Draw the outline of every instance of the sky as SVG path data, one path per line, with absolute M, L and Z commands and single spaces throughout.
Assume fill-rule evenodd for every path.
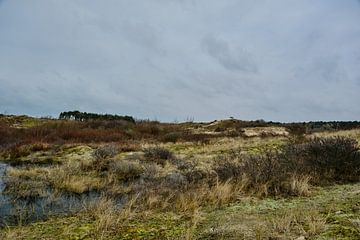
M 0 113 L 58 117 L 59 112 L 73 110 L 134 116 L 141 119 L 154 119 L 162 121 L 208 121 L 232 117 L 248 120 L 262 119 L 283 122 L 321 120 L 360 120 L 360 0 L 149 0 L 0 0 Z

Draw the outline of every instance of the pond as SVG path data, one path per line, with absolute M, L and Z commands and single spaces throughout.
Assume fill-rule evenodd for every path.
M 100 198 L 102 193 L 94 192 L 90 192 L 82 194 L 66 193 L 55 195 L 50 189 L 46 197 L 28 198 L 18 198 L 5 194 L 4 190 L 6 186 L 6 171 L 10 166 L 0 161 L 0 227 L 11 225 L 25 224 L 45 219 L 49 217 L 69 214 L 77 212 L 84 208 L 87 204 L 96 203 Z M 117 200 L 117 204 L 121 207 L 126 200 L 126 196 Z

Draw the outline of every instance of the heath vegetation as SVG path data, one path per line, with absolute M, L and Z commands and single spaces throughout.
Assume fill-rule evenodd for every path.
M 342 122 L 285 124 L 261 121 L 242 121 L 233 119 L 208 123 L 161 123 L 154 121 L 139 121 L 127 116 L 99 115 L 74 111 L 62 113 L 59 119 L 38 119 L 22 116 L 0 116 L 0 146 L 1 160 L 8 166 L 2 179 L 4 187 L 0 194 L 13 202 L 52 201 L 70 196 L 76 199 L 87 199 L 72 211 L 63 211 L 55 214 L 49 213 L 37 218 L 14 215 L 6 222 L 1 222 L 0 238 L 6 239 L 230 239 L 359 239 L 360 199 L 360 152 L 359 148 L 360 132 L 357 128 L 359 124 L 352 122 Z M 2 206 L 0 214 L 9 215 Z

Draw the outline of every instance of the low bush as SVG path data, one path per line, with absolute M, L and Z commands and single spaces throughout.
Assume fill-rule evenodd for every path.
M 14 160 L 18 159 L 22 157 L 28 156 L 31 152 L 30 149 L 23 145 L 15 145 L 6 150 L 4 154 L 7 159 Z
M 287 163 L 291 163 L 297 172 L 301 172 L 309 174 L 313 177 L 313 181 L 317 181 L 317 183 L 332 182 L 334 181 L 339 182 L 350 182 L 359 180 L 360 172 L 360 152 L 356 140 L 343 137 L 333 137 L 329 138 L 315 138 L 301 144 L 288 145 L 283 148 L 283 153 L 279 156 L 284 159 Z
M 192 168 L 187 170 L 185 173 L 185 175 L 187 179 L 187 181 L 193 184 L 203 183 L 206 182 L 210 185 L 213 185 L 217 180 L 217 176 L 210 173 L 213 173 L 204 169 L 193 166 Z
M 143 167 L 139 164 L 140 163 L 125 160 L 121 160 L 119 161 L 113 161 L 110 165 L 110 172 L 113 173 L 118 180 L 125 180 L 125 181 L 134 179 L 139 178 L 144 171 Z
M 157 146 L 155 147 L 151 147 L 144 149 L 144 156 L 146 160 L 155 162 L 161 165 L 165 165 L 166 161 L 171 159 L 174 157 L 172 152 L 164 148 Z
M 187 133 L 182 136 L 182 138 L 183 140 L 189 142 L 198 142 L 203 144 L 207 144 L 209 143 L 212 136 L 208 134 L 200 133 L 195 134 L 193 133 Z
M 95 150 L 92 155 L 97 160 L 102 160 L 108 158 L 114 157 L 117 154 L 117 150 L 115 146 L 113 145 L 107 145 L 100 147 Z
M 289 184 L 290 174 L 284 166 L 282 161 L 278 157 L 277 152 L 269 152 L 263 155 L 247 156 L 243 161 L 241 170 L 242 172 L 242 183 L 244 184 L 243 189 L 250 191 L 254 191 L 261 196 L 274 195 L 287 194 L 291 194 L 290 190 L 288 186 Z
M 360 177 L 360 152 L 356 141 L 352 139 L 341 137 L 334 137 L 330 138 L 315 138 L 300 144 L 291 143 L 282 147 L 276 151 L 271 151 L 261 155 L 244 155 L 230 154 L 226 156 L 218 157 L 213 169 L 216 172 L 219 179 L 224 182 L 230 179 L 240 182 L 245 190 L 255 192 L 259 195 L 307 195 L 310 184 L 319 185 L 333 183 L 342 183 L 359 181 Z
M 29 148 L 30 151 L 45 151 L 49 149 L 49 145 L 47 144 L 40 143 L 36 143 L 29 146 Z
M 217 156 L 214 160 L 214 166 L 213 168 L 217 175 L 217 178 L 221 181 L 226 181 L 230 179 L 237 179 L 241 176 L 242 172 L 242 170 L 241 157 L 240 152 L 233 152 L 233 153 L 222 155 Z
M 162 139 L 163 142 L 170 142 L 175 143 L 182 137 L 182 133 L 180 132 L 171 132 L 166 134 L 165 134 Z

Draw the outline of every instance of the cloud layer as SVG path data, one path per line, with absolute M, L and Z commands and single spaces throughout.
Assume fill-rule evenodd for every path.
M 301 1 L 291 0 L 175 0 L 171 1 L 159 0 L 142 1 L 138 0 L 62 0 L 33 0 L 29 1 L 13 0 L 2 0 L 0 4 L 0 112 L 57 116 L 60 111 L 77 109 L 83 111 L 103 112 L 132 115 L 139 118 L 154 118 L 165 121 L 192 119 L 199 120 L 211 120 L 232 116 L 243 119 L 261 119 L 280 121 L 327 120 L 360 120 L 360 67 L 360 2 L 356 0 L 305 0 Z

